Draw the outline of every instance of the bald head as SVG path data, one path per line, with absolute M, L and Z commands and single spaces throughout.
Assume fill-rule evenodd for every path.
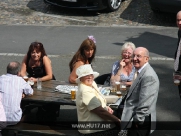
M 149 51 L 144 47 L 138 47 L 134 50 L 137 50 L 141 52 L 143 52 L 144 56 L 150 57 L 149 56 Z
M 176 16 L 176 23 L 179 29 L 181 30 L 181 11 L 179 11 Z
M 19 75 L 20 70 L 21 66 L 19 62 L 15 61 L 14 62 L 10 62 L 7 67 L 7 73 L 14 75 Z
M 138 71 L 144 64 L 146 64 L 149 60 L 149 52 L 146 48 L 142 47 L 139 47 L 135 49 L 133 55 L 133 64 Z

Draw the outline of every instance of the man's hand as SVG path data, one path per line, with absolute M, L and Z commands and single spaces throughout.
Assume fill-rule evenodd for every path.
M 181 80 L 181 76 L 179 75 L 174 75 L 174 77 L 172 78 L 176 79 Z

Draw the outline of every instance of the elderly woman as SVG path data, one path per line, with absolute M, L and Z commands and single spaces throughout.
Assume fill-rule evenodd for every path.
M 83 41 L 78 50 L 73 57 L 69 64 L 70 72 L 71 72 L 69 78 L 69 82 L 71 83 L 75 83 L 75 81 L 77 77 L 76 73 L 76 69 L 80 66 L 86 64 L 91 64 L 91 63 L 94 59 L 96 51 L 96 44 L 95 46 L 96 41 L 94 37 L 92 36 L 88 36 L 88 38 Z
M 113 111 L 110 107 L 106 106 L 106 101 L 104 97 L 100 92 L 95 82 L 94 83 L 94 78 L 95 78 L 100 74 L 98 73 L 93 71 L 90 64 L 86 64 L 77 68 L 76 73 L 78 76 L 79 77 L 75 80 L 78 84 L 78 90 L 76 94 L 76 102 L 78 118 L 78 122 L 89 123 L 94 122 L 101 123 L 110 122 L 120 124 L 120 120 L 115 116 L 113 115 Z M 109 128 L 111 130 L 102 131 L 106 129 L 101 129 L 101 127 L 95 130 L 93 129 L 80 129 L 79 132 L 83 135 L 87 135 L 91 136 L 92 135 L 103 134 L 104 136 L 117 135 L 119 131 Z
M 26 73 L 28 73 L 28 77 L 32 79 L 35 82 L 37 82 L 37 78 L 40 78 L 41 81 L 45 81 L 53 79 L 55 79 L 52 73 L 52 69 L 51 62 L 46 53 L 42 43 L 38 42 L 33 42 L 29 47 L 29 49 L 22 62 L 21 73 L 21 77 L 26 76 Z
M 135 45 L 131 42 L 127 42 L 122 46 L 121 51 L 121 58 L 120 60 L 115 62 L 112 67 L 112 70 L 111 81 L 125 81 L 126 85 L 129 86 L 131 85 L 134 77 L 135 71 L 135 69 L 132 62 L 132 58 L 133 52 L 135 49 Z

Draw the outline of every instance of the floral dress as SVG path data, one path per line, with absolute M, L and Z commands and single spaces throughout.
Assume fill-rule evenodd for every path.
M 127 76 L 128 75 L 121 74 L 120 77 L 121 80 L 126 81 L 128 82 L 133 80 L 134 76 L 136 70 L 134 66 L 133 65 L 131 73 Z M 117 61 L 113 64 L 112 69 L 112 73 L 111 71 L 112 75 L 116 75 L 120 67 L 120 63 L 121 62 Z

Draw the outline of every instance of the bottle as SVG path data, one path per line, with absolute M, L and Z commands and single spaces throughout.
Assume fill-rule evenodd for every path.
M 40 90 L 41 90 L 42 86 L 41 84 L 42 84 L 41 78 L 37 78 L 37 89 Z

